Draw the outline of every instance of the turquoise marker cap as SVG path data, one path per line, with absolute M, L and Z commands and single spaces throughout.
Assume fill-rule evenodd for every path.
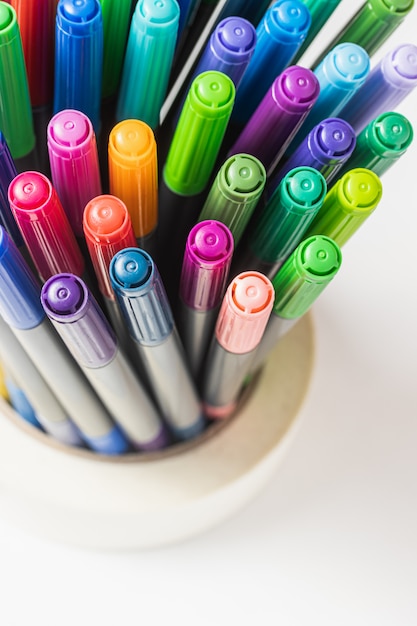
M 0 92 L 1 96 L 0 117 L 0 128 L 5 137 L 13 159 L 17 159 L 26 156 L 35 148 L 35 136 L 29 90 L 20 31 L 18 26 L 16 12 L 13 7 L 5 2 L 0 2 Z
M 228 158 L 219 170 L 211 188 L 199 217 L 198 221 L 211 220 L 217 220 L 228 226 L 233 236 L 235 247 L 238 244 L 249 220 L 263 192 L 266 181 L 266 174 L 265 167 L 256 157 L 246 154 L 237 154 Z
M 322 174 L 313 168 L 307 167 L 300 167 L 292 170 L 286 174 L 268 202 L 256 226 L 249 245 L 252 251 L 258 259 L 268 263 L 274 264 L 286 258 L 298 244 L 322 205 L 327 191 L 327 184 Z
M 396 112 L 385 112 L 370 122 L 358 135 L 355 148 L 351 156 L 338 173 L 337 178 L 343 176 L 347 171 L 357 168 L 366 168 L 371 170 L 380 177 L 407 151 L 413 140 L 414 132 L 410 121 L 403 114 Z
M 202 192 L 207 184 L 216 160 L 234 103 L 235 89 L 233 81 L 223 73 L 215 71 L 209 71 L 201 74 L 195 78 L 188 93 L 171 143 L 163 173 L 165 183 L 171 190 L 180 195 L 190 196 Z
M 326 197 L 321 209 L 308 230 L 307 235 L 323 234 L 331 238 L 340 246 L 344 245 L 348 240 L 371 214 L 379 204 L 382 196 L 382 184 L 378 175 L 366 168 L 356 168 L 349 171 L 340 178 L 330 190 Z
M 176 0 L 138 0 L 132 19 L 128 39 L 116 112 L 117 121 L 135 118 L 145 122 L 154 130 L 159 124 L 159 115 L 167 89 L 177 38 L 180 10 Z
M 302 241 L 284 263 L 272 280 L 275 292 L 275 298 L 272 313 L 286 319 L 296 319 L 305 314 L 324 289 L 335 276 L 341 267 L 342 255 L 339 245 L 330 238 L 323 235 L 317 235 L 306 238 Z

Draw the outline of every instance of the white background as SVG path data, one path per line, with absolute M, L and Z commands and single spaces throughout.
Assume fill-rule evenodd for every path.
M 0 516 L 0 622 L 1 626 L 93 624 L 108 626 L 118 624 L 176 623 L 199 625 L 229 624 L 337 625 L 413 626 L 417 623 L 417 304 L 416 273 L 417 202 L 416 198 L 417 140 L 409 151 L 383 178 L 384 197 L 378 209 L 345 246 L 343 269 L 314 306 L 317 344 L 316 362 L 312 383 L 300 416 L 302 424 L 286 458 L 268 485 L 248 507 L 220 527 L 178 546 L 143 552 L 91 552 L 53 543 L 11 526 Z M 374 57 L 373 63 L 395 43 L 417 42 L 417 8 Z M 330 29 L 342 24 L 362 2 L 343 0 L 321 37 L 324 44 Z M 417 126 L 417 90 L 398 108 Z

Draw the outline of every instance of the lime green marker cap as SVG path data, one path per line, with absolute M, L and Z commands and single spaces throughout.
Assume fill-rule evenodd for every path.
M 355 168 L 345 173 L 330 190 L 326 197 L 321 209 L 308 231 L 306 235 L 322 234 L 332 238 L 339 246 L 343 246 L 346 242 L 377 207 L 382 197 L 382 184 L 378 175 L 366 168 Z
M 286 319 L 295 319 L 304 315 L 324 289 L 339 271 L 342 260 L 342 255 L 339 245 L 330 238 L 323 235 L 317 235 L 306 238 L 302 241 L 284 263 L 272 280 L 275 292 L 275 299 L 272 313 Z
M 351 156 L 338 174 L 339 179 L 348 170 L 360 167 L 370 169 L 379 176 L 386 172 L 406 151 L 413 141 L 413 128 L 409 120 L 403 115 L 397 112 L 385 112 L 370 122 L 358 135 L 355 148 Z
M 231 79 L 223 73 L 216 71 L 207 71 L 197 76 L 194 80 L 187 95 L 172 141 L 168 154 L 163 173 L 165 184 L 177 194 L 189 196 L 200 193 L 206 186 L 214 166 L 231 113 L 233 107 L 235 95 L 235 88 Z
M 130 16 L 132 0 L 118 0 L 117 3 L 112 0 L 100 0 L 102 12 L 103 28 L 103 64 L 102 97 L 108 97 L 116 93 L 120 80 L 130 20 Z
M 256 226 L 249 245 L 256 257 L 264 262 L 274 264 L 286 258 L 294 249 L 303 237 L 307 229 L 317 214 L 323 203 L 327 190 L 326 182 L 322 174 L 313 168 L 309 167 L 299 167 L 289 171 L 282 180 L 268 202 Z
M 0 2 L 0 90 L 1 96 L 0 119 L 0 127 L 5 137 L 13 158 L 17 159 L 30 153 L 35 145 L 35 137 L 29 90 L 20 32 L 14 8 L 5 2 Z
M 220 221 L 226 225 L 232 233 L 236 247 L 240 240 L 246 226 L 263 192 L 266 181 L 266 173 L 264 165 L 256 157 L 243 153 L 230 156 L 220 168 L 211 188 L 199 217 L 198 221 L 212 219 Z

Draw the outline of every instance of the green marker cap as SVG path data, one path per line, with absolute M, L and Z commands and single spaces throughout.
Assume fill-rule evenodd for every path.
M 273 309 L 273 313 L 286 319 L 295 319 L 304 315 L 323 290 L 339 271 L 342 260 L 341 250 L 337 243 L 323 235 L 316 235 L 303 240 L 288 258 L 272 280 L 275 292 L 275 299 Z
M 322 234 L 332 238 L 340 247 L 346 242 L 377 207 L 382 197 L 382 184 L 378 175 L 366 168 L 356 168 L 347 172 L 336 182 L 327 195 L 322 208 L 309 229 L 306 235 Z
M 103 28 L 103 64 L 102 97 L 108 97 L 116 93 L 118 87 L 122 69 L 129 25 L 132 0 L 118 0 L 116 4 L 113 0 L 100 0 L 102 12 Z
M 239 241 L 264 189 L 266 181 L 266 173 L 264 165 L 256 157 L 246 154 L 237 154 L 228 158 L 220 168 L 207 197 L 198 221 L 212 219 L 220 221 L 229 228 L 233 235 L 235 247 Z
M 307 167 L 298 167 L 288 172 L 284 177 L 267 204 L 256 227 L 250 242 L 250 247 L 253 253 L 262 261 L 274 264 L 287 257 L 297 245 L 322 206 L 327 190 L 326 182 L 322 174 L 313 168 Z
M 16 13 L 13 7 L 5 2 L 0 2 L 0 90 L 1 96 L 0 119 L 0 127 L 5 137 L 12 156 L 15 160 L 30 153 L 35 145 L 35 137 L 29 90 L 20 32 L 17 21 Z
M 189 196 L 197 194 L 204 190 L 214 166 L 233 107 L 235 95 L 235 89 L 233 81 L 223 73 L 216 71 L 207 71 L 197 76 L 192 83 L 184 104 L 168 154 L 163 174 L 166 185 L 177 194 Z

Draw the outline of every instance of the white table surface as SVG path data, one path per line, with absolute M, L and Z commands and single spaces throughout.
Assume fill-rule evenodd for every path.
M 199 626 L 222 624 L 357 626 L 411 626 L 417 623 L 417 326 L 416 252 L 417 224 L 417 140 L 406 155 L 383 177 L 384 197 L 376 211 L 344 248 L 344 260 L 341 272 L 313 307 L 317 339 L 316 364 L 312 383 L 301 414 L 301 427 L 284 461 L 269 484 L 249 506 L 223 525 L 181 545 L 144 552 L 91 552 L 53 543 L 12 526 L 0 516 L 0 623 L 4 626 L 42 625 L 47 626 L 181 623 Z M 397 42 L 417 42 L 417 8 L 379 51 L 375 59 Z M 417 126 L 417 91 L 398 108 Z M 362 3 L 344 0 L 333 18 L 341 23 Z

